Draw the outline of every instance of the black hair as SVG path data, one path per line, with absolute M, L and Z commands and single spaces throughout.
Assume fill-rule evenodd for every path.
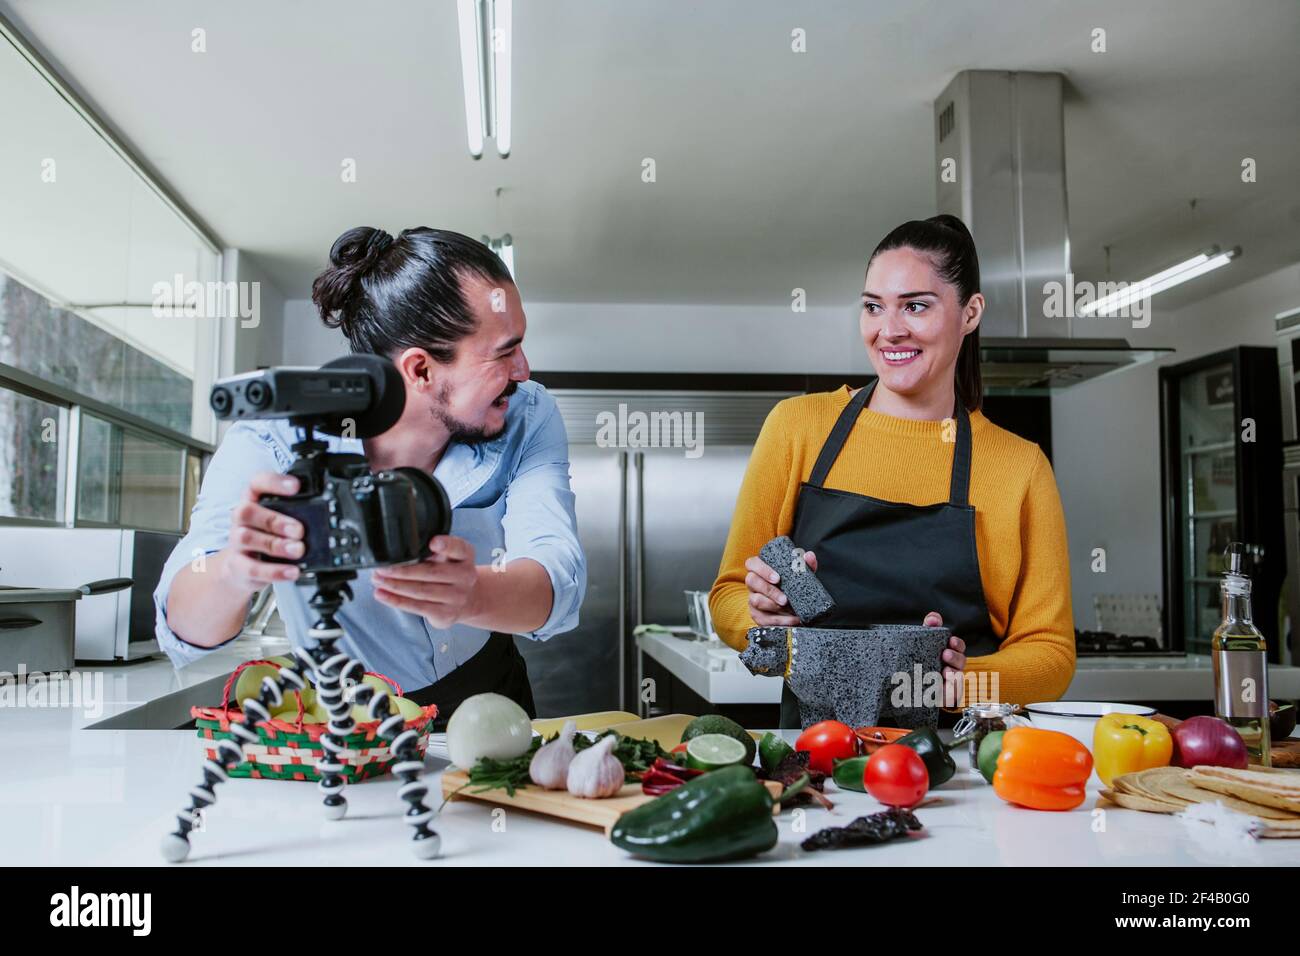
M 901 248 L 910 248 L 930 256 L 937 272 L 944 282 L 955 287 L 959 303 L 963 306 L 980 290 L 980 275 L 976 247 L 970 231 L 961 219 L 953 215 L 943 214 L 924 220 L 912 220 L 899 225 L 881 240 L 868 261 L 868 266 L 881 252 Z M 978 327 L 964 337 L 958 356 L 955 369 L 955 393 L 969 411 L 979 410 L 982 403 L 979 332 Z
M 389 356 L 408 347 L 425 348 L 438 362 L 452 362 L 457 341 L 475 331 L 476 321 L 460 282 L 467 275 L 502 284 L 514 281 L 503 261 L 484 244 L 456 232 L 420 227 L 402 231 L 395 239 L 382 229 L 363 226 L 346 230 L 330 249 L 330 265 L 313 281 L 312 298 L 326 326 L 342 329 L 355 352 Z

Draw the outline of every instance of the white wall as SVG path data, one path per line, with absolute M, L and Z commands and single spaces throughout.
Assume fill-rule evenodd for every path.
M 1053 399 L 1054 468 L 1067 520 L 1076 626 L 1094 627 L 1093 596 L 1099 593 L 1162 593 L 1162 580 L 1158 368 L 1239 345 L 1276 346 L 1272 323 L 1276 313 L 1300 306 L 1300 264 L 1293 265 L 1176 310 L 1161 311 L 1159 295 L 1152 300 L 1155 309 L 1150 329 L 1115 328 L 1097 335 L 1124 335 L 1134 346 L 1171 346 L 1177 351 L 1170 357 L 1068 389 Z M 1091 572 L 1093 548 L 1106 549 L 1106 574 Z
M 856 309 L 818 308 L 795 314 L 789 308 L 700 305 L 557 303 L 525 302 L 528 325 L 524 349 L 534 371 L 676 371 L 697 372 L 850 373 L 867 371 L 870 367 L 858 334 Z M 283 355 L 287 364 L 317 364 L 349 351 L 342 333 L 324 327 L 309 300 L 289 300 L 285 306 Z
M 236 317 L 227 319 L 224 354 L 230 366 L 222 370 L 223 375 L 250 371 L 259 367 L 283 364 L 284 323 L 288 305 L 283 295 L 253 255 L 241 250 L 227 250 L 222 254 L 226 267 L 226 279 L 256 286 L 256 298 L 241 291 L 241 302 L 235 304 L 238 309 L 246 303 L 256 305 L 251 318 Z
M 282 364 L 293 366 L 318 366 L 331 359 L 348 353 L 349 347 L 346 339 L 340 331 L 326 328 L 321 321 L 313 303 L 307 299 L 291 299 L 284 302 L 282 340 Z
M 255 257 L 239 249 L 225 249 L 222 255 L 222 281 L 227 284 L 256 284 L 256 297 L 249 291 L 239 291 L 239 300 L 226 306 L 234 314 L 214 321 L 220 322 L 217 362 L 204 381 L 196 372 L 195 387 L 195 414 L 217 425 L 217 437 L 223 436 L 230 423 L 216 423 L 207 403 L 212 377 L 220 378 L 266 366 L 286 364 L 282 354 L 285 319 L 288 303 L 276 285 L 269 278 Z M 246 318 L 241 314 L 246 304 L 252 307 L 252 316 Z

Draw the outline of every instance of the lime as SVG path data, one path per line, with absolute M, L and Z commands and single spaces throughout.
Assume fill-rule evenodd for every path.
M 748 765 L 753 763 L 756 750 L 755 738 L 737 722 L 719 714 L 708 714 L 693 719 L 684 730 L 681 740 L 686 743 L 695 738 L 706 734 L 723 734 L 739 741 L 746 747 L 746 756 L 744 763 Z
M 746 755 L 746 749 L 743 744 L 731 737 L 723 734 L 706 734 L 694 738 L 687 743 L 686 762 L 689 768 L 707 771 L 730 765 L 743 763 Z

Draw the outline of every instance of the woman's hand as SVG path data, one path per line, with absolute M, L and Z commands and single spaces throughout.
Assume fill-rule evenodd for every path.
M 466 539 L 450 535 L 440 535 L 430 539 L 430 557 L 418 563 L 378 568 L 372 574 L 376 600 L 386 605 L 423 616 L 435 629 L 446 629 L 472 615 L 478 580 L 474 548 Z
M 964 668 L 967 659 L 964 653 L 966 646 L 963 640 L 955 635 L 951 635 L 948 646 L 942 653 L 941 658 L 943 663 L 944 707 L 958 707 L 962 698 Z M 942 626 L 944 621 L 938 612 L 930 611 L 923 620 L 924 626 Z
M 790 613 L 787 597 L 779 587 L 780 575 L 757 556 L 746 559 L 745 566 L 747 570 L 745 583 L 749 592 L 750 615 L 758 626 L 781 626 L 788 627 L 799 626 L 801 622 L 797 615 Z M 817 571 L 817 562 L 814 552 L 808 551 L 802 554 L 811 571 Z

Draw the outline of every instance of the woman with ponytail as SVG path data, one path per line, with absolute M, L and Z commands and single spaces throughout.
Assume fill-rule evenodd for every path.
M 946 215 L 901 224 L 881 240 L 868 260 L 859 329 L 876 377 L 869 385 L 784 400 L 769 415 L 751 457 L 711 601 L 712 617 L 721 638 L 742 649 L 754 625 L 790 627 L 799 624 L 781 587 L 782 568 L 771 568 L 756 555 L 770 538 L 788 534 L 836 603 L 817 626 L 859 628 L 877 624 L 946 624 L 954 635 L 942 656 L 947 706 L 993 699 L 1021 704 L 1061 697 L 1074 674 L 1074 641 L 1064 517 L 1050 465 L 1039 447 L 991 423 L 983 414 L 978 327 L 984 307 L 974 239 L 960 218 Z M 787 686 L 782 704 L 782 726 L 797 726 L 797 703 Z

